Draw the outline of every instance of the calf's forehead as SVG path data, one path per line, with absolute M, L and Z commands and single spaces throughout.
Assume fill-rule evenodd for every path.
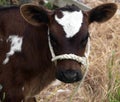
M 55 21 L 60 25 L 61 25 L 64 30 L 66 38 L 70 38 L 77 34 L 80 30 L 82 26 L 83 20 L 83 14 L 81 10 L 77 11 L 59 11 L 62 13 L 62 17 L 59 18 L 57 14 L 55 14 Z

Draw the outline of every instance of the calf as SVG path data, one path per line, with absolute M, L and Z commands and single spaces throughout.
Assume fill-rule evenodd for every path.
M 52 11 L 45 8 L 41 6 L 31 5 L 33 4 L 27 4 L 20 7 L 0 8 L 0 101 L 5 102 L 36 102 L 34 96 L 40 92 L 45 87 L 57 78 L 63 82 L 67 83 L 71 83 L 76 82 L 81 80 L 83 76 L 81 65 L 87 65 L 87 58 L 89 54 L 89 36 L 88 27 L 91 23 L 96 22 L 104 22 L 111 18 L 115 14 L 117 7 L 114 3 L 107 3 L 109 4 L 104 4 L 94 8 L 89 11 L 82 11 L 74 5 L 56 9 Z

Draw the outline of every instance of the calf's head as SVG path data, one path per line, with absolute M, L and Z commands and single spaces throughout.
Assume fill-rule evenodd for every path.
M 56 9 L 57 10 L 48 10 L 41 6 L 38 6 L 29 4 L 21 6 L 21 13 L 24 19 L 31 24 L 35 26 L 41 26 L 39 25 L 44 24 L 48 25 L 48 35 L 48 44 L 50 48 L 51 58 L 52 56 L 51 60 L 57 62 L 56 67 L 57 71 L 56 74 L 56 78 L 66 83 L 69 83 L 76 82 L 82 79 L 83 76 L 81 64 L 86 65 L 86 60 L 89 54 L 89 40 L 90 40 L 89 36 L 88 27 L 91 23 L 96 22 L 104 22 L 108 20 L 115 14 L 117 7 L 114 3 L 107 3 L 109 4 L 104 4 L 94 8 L 89 11 L 83 11 L 74 5 Z

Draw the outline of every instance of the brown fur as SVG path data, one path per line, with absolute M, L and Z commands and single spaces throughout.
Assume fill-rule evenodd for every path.
M 44 88 L 47 85 L 55 78 L 54 74 L 55 72 L 54 68 L 51 62 L 49 50 L 47 42 L 47 35 L 45 31 L 47 30 L 47 26 L 46 25 L 42 25 L 39 27 L 34 27 L 26 23 L 21 16 L 18 8 L 14 8 L 10 9 L 5 9 L 4 11 L 0 11 L 0 34 L 2 39 L 4 39 L 3 43 L 1 40 L 0 45 L 0 83 L 3 87 L 2 91 L 0 91 L 0 99 L 5 91 L 5 102 L 20 102 L 24 99 L 23 97 L 25 96 L 30 97 L 34 95 Z M 10 62 L 5 65 L 2 64 L 4 59 L 7 52 L 9 52 L 10 47 L 9 44 L 6 43 L 6 39 L 8 38 L 9 34 L 13 35 L 18 34 L 16 35 L 22 36 L 25 34 L 24 39 L 24 43 L 22 47 L 22 49 L 23 49 L 21 53 L 18 52 L 18 54 L 16 51 L 15 55 L 10 57 Z M 22 91 L 22 87 L 25 87 L 25 91 L 23 93 Z M 7 19 L 11 19 L 12 20 L 7 20 Z M 27 31 L 30 33 L 26 33 Z M 31 31 L 28 30 L 31 29 Z M 33 33 L 34 31 L 34 35 Z

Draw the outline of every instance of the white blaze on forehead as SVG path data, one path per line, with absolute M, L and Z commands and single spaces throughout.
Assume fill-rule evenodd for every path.
M 10 55 L 11 56 L 16 52 L 20 52 L 21 50 L 21 49 L 23 38 L 16 35 L 12 35 L 8 37 L 10 38 L 7 39 L 7 43 L 9 40 L 11 42 L 10 51 L 6 54 L 6 58 L 3 62 L 3 64 L 4 64 L 8 63 L 9 59 Z
M 68 38 L 73 37 L 77 32 L 78 34 L 78 32 L 80 29 L 82 25 L 83 21 L 83 14 L 81 10 L 79 11 L 75 11 L 71 12 L 65 11 L 61 12 L 63 13 L 63 17 L 62 18 L 58 18 L 56 14 L 55 16 L 55 20 L 59 23 L 58 24 L 62 25 L 64 30 L 66 34 L 67 39 Z

